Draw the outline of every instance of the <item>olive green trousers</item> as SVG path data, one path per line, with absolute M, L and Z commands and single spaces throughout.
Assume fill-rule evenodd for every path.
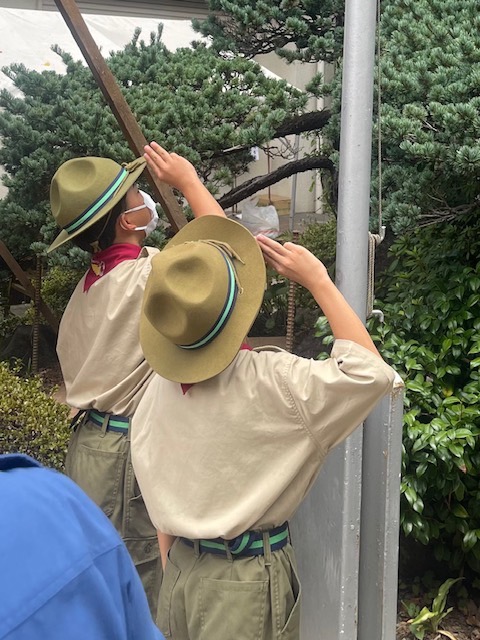
M 153 619 L 156 618 L 159 591 L 162 578 L 162 571 L 156 531 L 150 520 L 134 474 L 131 462 L 129 436 L 121 433 L 101 429 L 87 420 L 80 423 L 72 434 L 66 458 L 66 472 L 104 512 L 109 518 L 123 539 L 139 574 L 146 592 Z
M 177 539 L 170 551 L 161 588 L 157 618 L 157 624 L 167 639 L 176 640 L 299 640 L 301 590 L 293 550 L 290 544 L 281 549 L 258 556 L 229 558 L 225 556 L 199 552 Z

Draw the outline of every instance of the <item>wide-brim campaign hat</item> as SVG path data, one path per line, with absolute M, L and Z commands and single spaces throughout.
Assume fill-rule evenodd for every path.
M 145 358 L 152 368 L 164 378 L 181 383 L 196 383 L 212 378 L 231 364 L 257 315 L 263 300 L 266 278 L 266 270 L 263 255 L 253 235 L 239 223 L 217 215 L 207 215 L 194 220 L 182 228 L 158 255 L 151 260 L 151 272 L 147 280 L 140 322 L 140 342 Z
M 50 190 L 50 201 L 52 213 L 58 226 L 62 228 L 61 232 L 50 246 L 47 251 L 51 251 L 78 235 L 94 224 L 109 212 L 124 196 L 128 190 L 136 181 L 145 168 L 147 161 L 142 157 L 122 166 L 113 160 L 99 157 L 82 157 L 68 160 L 59 167 L 52 180 Z

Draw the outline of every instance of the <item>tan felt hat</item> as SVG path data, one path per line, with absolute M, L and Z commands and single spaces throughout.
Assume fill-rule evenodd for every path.
M 208 215 L 194 220 L 181 229 L 159 254 L 152 259 L 152 269 L 147 281 L 140 323 L 140 341 L 146 359 L 155 371 L 167 379 L 182 383 L 194 383 L 209 379 L 222 371 L 232 362 L 258 313 L 263 299 L 266 279 L 266 270 L 262 253 L 253 235 L 239 223 L 220 216 Z
M 119 202 L 145 169 L 146 163 L 143 157 L 123 166 L 108 158 L 94 157 L 83 157 L 71 159 L 62 164 L 56 172 L 52 180 L 50 190 L 50 201 L 52 213 L 58 226 L 63 229 L 48 249 L 48 253 L 69 240 L 80 234 L 107 214 Z

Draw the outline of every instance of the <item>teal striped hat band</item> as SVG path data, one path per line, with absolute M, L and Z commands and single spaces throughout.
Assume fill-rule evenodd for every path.
M 224 259 L 227 268 L 228 276 L 228 282 L 225 301 L 221 311 L 216 320 L 209 331 L 198 340 L 191 344 L 187 345 L 178 345 L 181 349 L 194 350 L 203 347 L 212 342 L 221 332 L 227 323 L 235 306 L 236 301 L 239 288 L 236 271 L 232 260 L 233 256 L 243 263 L 243 262 L 228 244 L 211 240 L 200 240 L 197 242 L 204 242 L 212 246 L 219 251 Z
M 100 196 L 84 211 L 71 222 L 63 228 L 69 234 L 73 233 L 84 226 L 111 200 L 128 175 L 129 172 L 126 169 L 122 168 L 116 177 Z

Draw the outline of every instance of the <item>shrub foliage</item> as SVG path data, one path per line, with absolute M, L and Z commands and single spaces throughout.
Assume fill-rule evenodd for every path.
M 421 230 L 396 242 L 391 250 L 394 259 L 385 277 L 382 294 L 385 323 L 372 325 L 372 332 L 386 359 L 404 377 L 406 388 L 403 443 L 402 506 L 401 521 L 404 533 L 424 544 L 433 543 L 436 558 L 458 568 L 465 560 L 476 570 L 480 570 L 480 440 L 480 313 L 480 266 L 477 262 L 480 246 L 479 221 L 469 221 L 470 225 L 447 225 Z
M 42 380 L 38 376 L 28 379 L 17 376 L 15 372 L 11 370 L 5 362 L 0 362 L 0 452 L 5 453 L 21 452 L 30 455 L 44 465 L 62 470 L 70 432 L 69 425 L 69 410 L 67 406 L 59 403 L 44 391 Z
M 84 270 L 63 268 L 56 266 L 50 269 L 43 279 L 42 283 L 41 292 L 42 297 L 45 302 L 58 317 L 62 315 L 73 292 L 77 284 L 84 273 Z
M 381 325 L 375 317 L 369 321 L 371 334 L 383 356 L 403 377 L 405 384 L 405 407 L 403 433 L 401 500 L 401 523 L 404 533 L 423 544 L 432 546 L 438 560 L 458 569 L 466 562 L 476 571 L 480 571 L 480 415 L 480 265 L 477 260 L 480 250 L 480 220 L 473 218 L 466 221 L 420 229 L 410 235 L 399 238 L 390 249 L 393 258 L 378 292 L 376 307 L 383 310 L 386 319 Z M 317 321 L 317 333 L 326 345 L 333 341 L 325 317 Z M 319 358 L 328 357 L 322 353 Z

